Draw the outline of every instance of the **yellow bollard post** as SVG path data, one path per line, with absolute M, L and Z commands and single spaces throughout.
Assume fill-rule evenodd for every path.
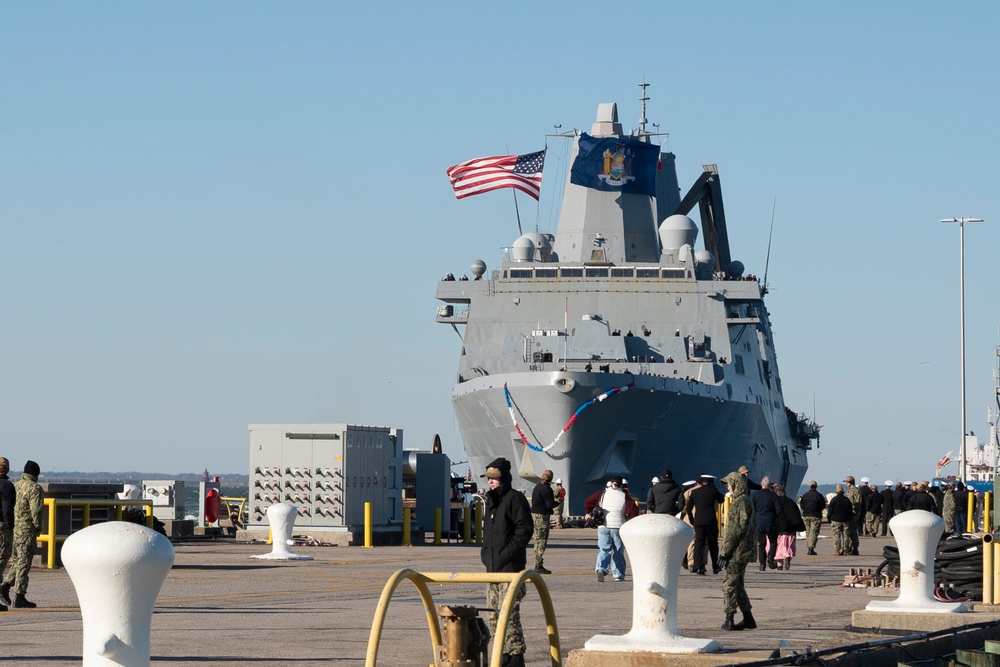
M 483 544 L 483 518 L 486 513 L 486 501 L 481 499 L 476 505 L 476 544 Z
M 442 517 L 442 512 L 441 508 L 435 508 L 434 513 L 434 534 L 433 545 L 441 545 Z
M 983 595 L 982 600 L 984 604 L 992 604 L 993 591 L 994 555 L 993 537 L 989 532 L 983 536 L 982 542 L 983 556 L 982 578 L 983 590 Z
M 370 501 L 364 503 L 364 548 L 372 548 L 372 505 Z
M 994 569 L 992 577 L 993 584 L 992 593 L 992 604 L 1000 604 L 1000 543 L 994 542 L 990 545 L 993 550 L 993 561 Z
M 983 510 L 983 533 L 989 533 L 993 532 L 993 517 L 992 513 L 993 505 L 993 491 L 988 491 L 984 493 Z
M 974 510 L 976 499 L 974 490 L 970 488 L 968 491 L 967 518 L 967 533 L 975 533 Z
M 463 544 L 471 544 L 471 509 L 467 504 L 463 509 Z
M 411 510 L 408 506 L 403 509 L 403 523 L 402 546 L 408 547 L 412 546 L 411 539 Z
M 56 500 L 53 498 L 46 498 L 43 502 L 48 508 L 48 527 L 47 534 L 48 538 L 47 545 L 47 567 L 52 570 L 55 566 L 56 538 Z

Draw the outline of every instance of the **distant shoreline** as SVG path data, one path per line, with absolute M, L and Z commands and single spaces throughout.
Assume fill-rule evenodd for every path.
M 151 473 L 134 471 L 120 472 L 49 472 L 43 471 L 39 478 L 41 483 L 56 481 L 72 483 L 96 483 L 100 482 L 135 483 L 144 480 L 173 480 L 189 482 L 201 482 L 204 476 L 204 472 L 175 474 L 156 472 Z M 224 484 L 233 486 L 248 485 L 249 477 L 248 473 L 209 473 L 208 479 L 213 479 L 218 475 Z M 21 471 L 11 471 L 11 477 L 20 476 Z

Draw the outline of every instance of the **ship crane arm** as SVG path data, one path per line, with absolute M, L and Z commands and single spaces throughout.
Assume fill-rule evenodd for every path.
M 721 186 L 717 166 L 713 165 L 704 165 L 704 170 L 672 214 L 688 215 L 695 205 L 699 205 L 705 248 L 712 253 L 715 259 L 715 271 L 728 273 L 731 257 L 725 218 Z

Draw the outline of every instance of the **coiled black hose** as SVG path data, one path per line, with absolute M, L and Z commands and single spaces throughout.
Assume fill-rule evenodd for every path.
M 936 587 L 953 588 L 962 595 L 971 598 L 981 597 L 983 592 L 983 556 L 982 539 L 978 537 L 968 537 L 962 536 L 942 540 L 936 549 L 934 567 L 934 580 Z M 881 577 L 885 575 L 894 578 L 900 576 L 900 560 L 897 546 L 886 546 L 883 550 L 883 561 L 876 570 L 876 576 Z

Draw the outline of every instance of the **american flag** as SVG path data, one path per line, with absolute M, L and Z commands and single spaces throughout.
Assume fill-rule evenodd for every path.
M 447 172 L 457 199 L 503 188 L 513 188 L 521 191 L 538 200 L 539 199 L 545 150 L 517 156 L 493 156 L 472 159 L 449 168 Z

